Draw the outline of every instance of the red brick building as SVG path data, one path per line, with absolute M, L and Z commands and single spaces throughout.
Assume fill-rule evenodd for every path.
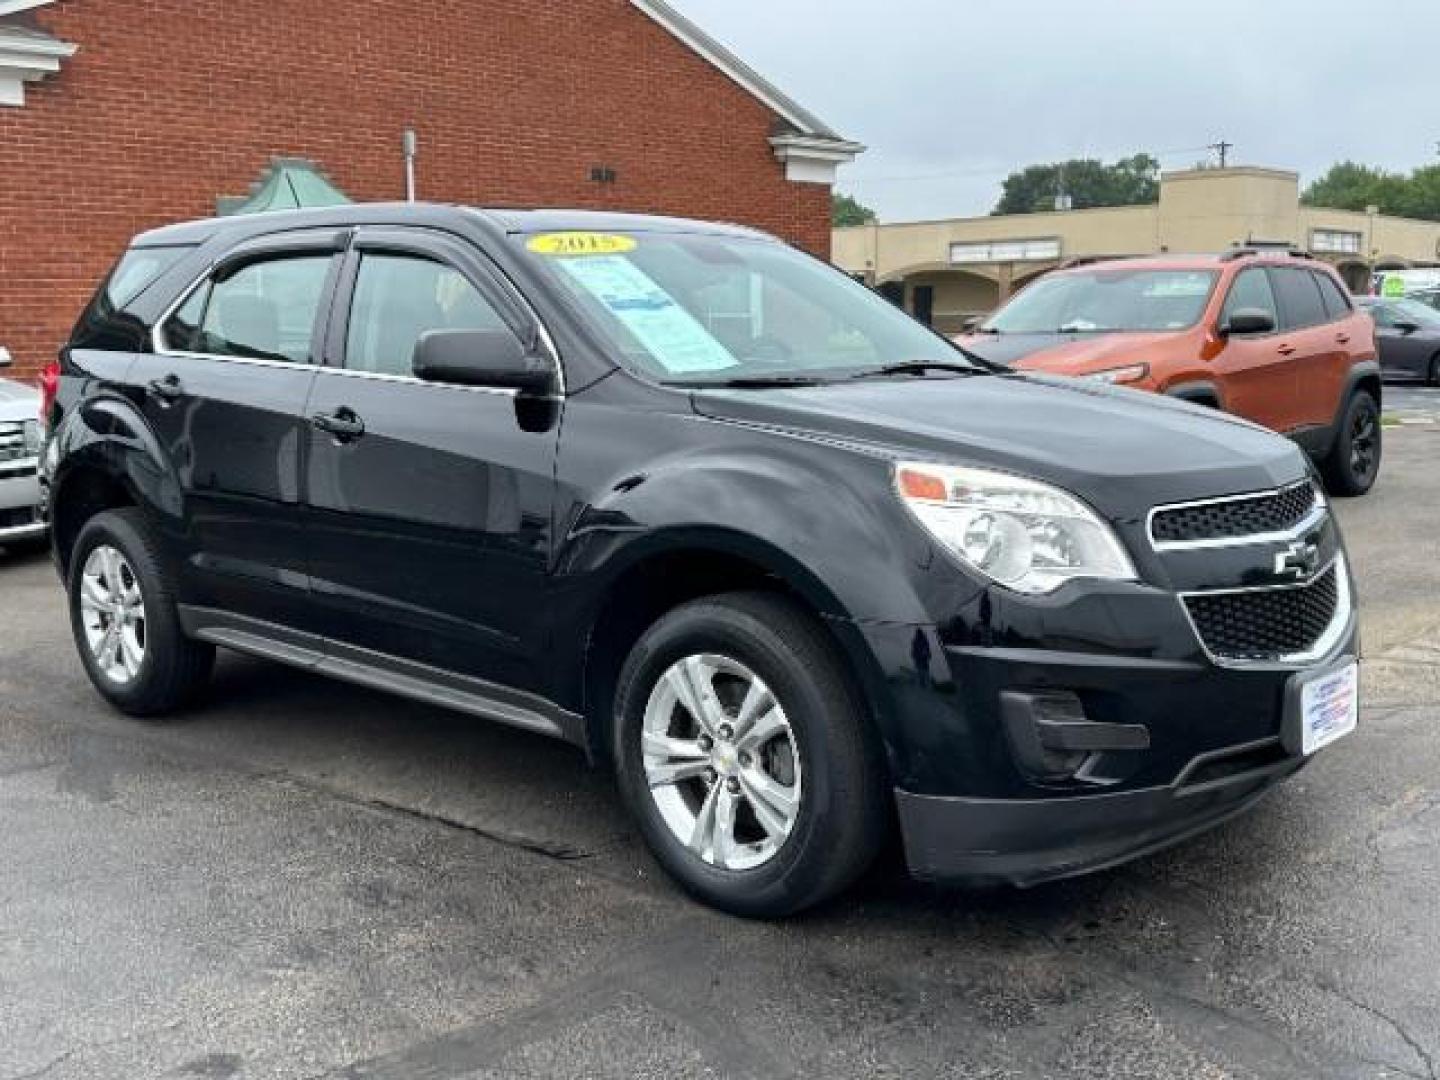
M 644 210 L 742 222 L 766 229 L 820 254 L 829 253 L 829 190 L 836 166 L 864 149 L 845 140 L 660 0 L 570 0 L 556 5 L 517 0 L 354 0 L 330 5 L 304 0 L 0 0 L 0 344 L 11 348 L 22 376 L 51 358 L 98 279 L 133 233 L 160 223 L 215 214 L 227 197 L 245 196 L 276 157 L 305 159 L 355 201 L 404 197 L 403 132 L 418 133 L 417 187 L 419 198 L 482 205 L 560 205 Z

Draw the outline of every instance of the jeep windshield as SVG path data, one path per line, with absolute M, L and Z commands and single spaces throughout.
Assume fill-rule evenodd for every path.
M 540 264 L 587 316 L 619 362 L 647 378 L 670 385 L 713 386 L 754 389 L 826 383 L 862 377 L 889 378 L 956 377 L 989 369 L 851 278 L 778 242 L 709 234 L 563 232 L 520 236 L 526 255 Z
M 1083 270 L 1068 271 L 1040 279 L 1020 293 L 981 327 L 981 331 L 999 334 L 1175 331 L 1190 328 L 1200 319 L 1215 285 L 1217 275 L 1214 271 L 1108 268 L 1103 265 Z

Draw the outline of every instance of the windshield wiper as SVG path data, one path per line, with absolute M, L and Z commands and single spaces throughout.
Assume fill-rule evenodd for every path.
M 810 376 L 786 375 L 772 376 L 739 376 L 727 379 L 711 380 L 679 380 L 667 381 L 663 385 L 683 389 L 765 389 L 816 386 L 825 384 L 831 380 Z
M 1078 326 L 1068 325 L 1057 328 L 1053 333 L 1062 334 L 1107 333 L 1114 333 L 1121 332 L 1119 328 L 1109 327 L 1102 327 Z
M 922 375 L 931 371 L 953 373 L 973 376 L 989 374 L 996 369 L 987 362 L 982 362 L 977 358 L 976 363 L 960 364 L 942 361 L 915 361 L 895 363 L 857 373 L 851 378 L 860 379 L 907 375 Z

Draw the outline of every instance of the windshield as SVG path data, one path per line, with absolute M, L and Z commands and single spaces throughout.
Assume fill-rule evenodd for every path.
M 1042 278 L 1024 290 L 986 322 L 982 330 L 1003 334 L 1016 333 L 1096 332 L 1181 330 L 1194 325 L 1200 319 L 1218 276 L 1212 271 L 1119 269 L 1100 266 L 1088 270 L 1066 272 Z
M 564 290 L 587 312 L 619 360 L 633 370 L 665 383 L 803 382 L 847 378 L 895 364 L 968 364 L 963 353 L 867 288 L 818 261 L 776 242 L 726 236 L 656 233 L 627 234 L 574 232 L 537 234 L 520 238 L 529 257 L 546 266 Z

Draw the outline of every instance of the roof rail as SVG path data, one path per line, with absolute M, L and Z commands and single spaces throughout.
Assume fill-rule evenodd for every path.
M 1054 269 L 1065 270 L 1110 261 L 1134 258 L 1135 256 L 1115 254 L 1095 254 L 1091 255 L 1076 256 L 1065 259 L 1058 264 Z
M 1220 261 L 1225 262 L 1234 261 L 1242 258 L 1257 257 L 1268 255 L 1281 255 L 1301 259 L 1314 260 L 1315 256 L 1310 252 L 1294 248 L 1244 246 L 1232 249 L 1221 254 Z

